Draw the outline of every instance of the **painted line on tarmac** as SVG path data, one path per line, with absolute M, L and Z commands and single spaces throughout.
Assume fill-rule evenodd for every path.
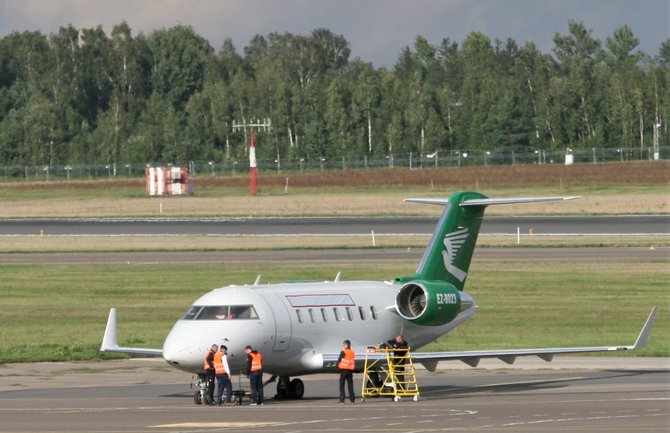
M 188 422 L 184 423 L 180 423 L 156 425 L 149 426 L 149 428 L 239 428 L 260 427 L 271 426 L 281 424 L 277 422 Z
M 578 380 L 583 380 L 587 378 L 583 376 L 577 376 L 575 377 L 571 377 L 559 379 L 555 379 L 549 380 L 545 379 L 541 380 L 521 381 L 510 382 L 506 382 L 487 384 L 477 386 L 473 386 L 454 388 L 449 389 L 445 390 L 424 391 L 420 392 L 423 394 L 448 393 L 466 390 L 471 390 L 491 388 L 506 386 L 523 385 L 547 383 L 553 383 L 566 382 Z

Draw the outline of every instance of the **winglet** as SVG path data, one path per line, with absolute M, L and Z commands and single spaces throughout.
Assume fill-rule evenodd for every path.
M 632 348 L 633 350 L 641 348 L 645 346 L 647 342 L 650 333 L 656 316 L 657 306 L 654 306 L 651 311 L 636 341 L 634 346 Z
M 162 349 L 144 348 L 122 347 L 117 344 L 116 308 L 111 308 L 110 311 L 100 350 L 102 352 L 110 352 L 130 354 L 134 355 L 153 356 L 162 356 Z
M 100 350 L 103 352 L 118 349 L 116 327 L 116 308 L 111 308 L 109 314 L 108 319 L 103 338 Z

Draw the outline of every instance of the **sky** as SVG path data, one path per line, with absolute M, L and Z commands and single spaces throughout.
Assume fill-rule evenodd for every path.
M 0 0 L 0 38 L 14 32 L 38 30 L 45 34 L 56 33 L 60 27 L 71 24 L 77 28 L 89 28 L 101 25 L 109 35 L 113 26 L 125 20 L 135 34 L 142 32 L 146 34 L 157 28 L 185 25 L 191 26 L 196 33 L 209 40 L 217 52 L 226 38 L 231 38 L 240 54 L 253 36 L 278 33 L 309 34 L 314 28 L 325 27 L 350 42 L 351 59 L 358 57 L 379 67 L 393 67 L 403 47 L 412 46 L 417 36 L 421 35 L 433 44 L 439 44 L 445 37 L 460 44 L 470 32 L 479 31 L 494 39 L 513 38 L 519 46 L 528 41 L 534 42 L 542 52 L 551 53 L 555 33 L 568 34 L 568 20 L 582 21 L 602 43 L 619 27 L 627 24 L 640 40 L 640 50 L 653 56 L 658 54 L 661 43 L 670 37 L 670 0 Z

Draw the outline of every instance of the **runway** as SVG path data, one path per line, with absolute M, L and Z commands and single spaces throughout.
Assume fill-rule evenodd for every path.
M 233 236 L 266 235 L 344 235 L 369 234 L 373 231 L 379 234 L 431 234 L 438 218 L 422 217 L 301 217 L 297 218 L 171 218 L 73 219 L 0 219 L 0 236 L 33 235 L 107 236 L 134 235 L 152 236 L 165 235 L 224 235 Z M 516 234 L 518 229 L 521 233 L 552 234 L 670 234 L 670 215 L 643 215 L 639 216 L 549 216 L 527 217 L 488 217 L 483 220 L 480 234 Z
M 15 391 L 0 386 L 0 431 L 23 432 L 280 432 L 437 432 L 441 431 L 504 432 L 536 431 L 549 432 L 663 432 L 670 426 L 670 390 L 667 359 L 596 358 L 576 358 L 583 368 L 571 369 L 561 368 L 561 359 L 547 365 L 554 368 L 510 368 L 501 363 L 499 369 L 440 369 L 435 374 L 419 369 L 418 374 L 421 395 L 417 402 L 406 399 L 396 403 L 389 399 L 371 398 L 351 404 L 337 405 L 337 375 L 303 376 L 306 388 L 305 398 L 298 401 L 267 400 L 264 406 L 211 407 L 194 405 L 187 374 L 163 368 L 158 360 L 107 361 L 102 363 L 58 364 L 27 364 L 29 374 L 46 376 L 45 380 L 31 380 L 26 387 L 20 377 L 0 377 L 3 384 L 15 384 Z M 603 360 L 610 367 L 598 369 L 587 368 L 591 359 L 596 365 Z M 356 374 L 355 388 L 359 398 L 361 374 Z M 269 384 L 265 393 L 272 395 L 273 387 Z
M 0 253 L 0 263 L 5 265 L 30 264 L 48 265 L 87 264 L 123 264 L 144 265 L 167 264 L 192 265 L 227 265 L 263 263 L 291 266 L 314 264 L 352 263 L 362 261 L 380 262 L 385 261 L 419 261 L 425 248 L 369 248 L 367 249 L 308 249 L 233 251 L 161 251 L 139 252 L 75 252 L 43 253 Z M 670 247 L 616 247 L 508 248 L 487 248 L 477 247 L 473 256 L 473 262 L 490 260 L 503 261 L 570 261 L 637 262 L 670 261 Z

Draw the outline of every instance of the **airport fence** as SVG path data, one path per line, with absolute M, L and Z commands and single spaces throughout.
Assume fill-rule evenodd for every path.
M 517 151 L 511 150 L 484 150 L 472 151 L 464 150 L 442 151 L 431 153 L 390 154 L 382 156 L 343 156 L 307 158 L 292 158 L 258 159 L 257 164 L 260 172 L 292 172 L 378 168 L 401 168 L 416 169 L 446 167 L 532 164 L 598 163 L 670 159 L 670 146 L 661 146 L 656 152 L 651 148 L 599 148 L 556 151 L 552 150 Z M 28 182 L 134 178 L 143 177 L 149 164 L 129 163 L 110 164 L 21 165 L 0 165 L 0 181 L 9 182 L 23 181 Z M 191 176 L 233 176 L 248 172 L 248 159 L 230 159 L 221 161 L 199 161 L 175 162 L 174 165 L 188 165 Z M 167 165 L 170 163 L 157 163 L 149 165 Z

